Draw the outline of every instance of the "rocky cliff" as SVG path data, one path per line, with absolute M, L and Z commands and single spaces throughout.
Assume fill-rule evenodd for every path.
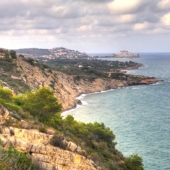
M 43 168 L 47 170 L 72 170 L 70 169 L 82 170 L 86 169 L 87 170 L 94 170 L 99 169 L 94 163 L 92 160 L 87 159 L 83 156 L 71 151 L 61 149 L 50 145 L 49 142 L 52 137 L 52 135 L 45 134 L 41 133 L 36 130 L 31 130 L 21 129 L 10 127 L 1 127 L 1 132 L 0 136 L 2 143 L 3 147 L 8 148 L 6 147 L 12 146 L 18 150 L 29 153 L 34 160 L 38 161 Z
M 104 90 L 112 89 L 116 88 L 130 85 L 145 84 L 149 84 L 157 82 L 154 78 L 141 76 L 142 77 L 139 81 L 133 80 L 129 80 L 129 81 L 105 78 L 92 78 L 87 76 L 67 75 L 63 73 L 48 69 L 43 69 L 37 66 L 31 64 L 20 57 L 18 57 L 17 62 L 17 68 L 20 72 L 20 76 L 18 76 L 18 79 L 22 79 L 27 85 L 31 87 L 32 90 L 35 90 L 42 86 L 46 86 L 50 88 L 54 91 L 55 95 L 63 106 L 63 110 L 71 109 L 71 108 L 75 107 L 78 102 L 76 99 L 76 97 L 83 93 L 89 93 L 96 92 Z M 13 78 L 12 75 L 11 78 Z
M 4 126 L 4 121 L 10 118 L 10 112 L 3 107 L 1 107 L 0 112 L 0 128 L 1 132 L 0 135 L 1 143 L 4 148 L 9 148 L 7 147 L 12 146 L 18 150 L 24 152 L 28 153 L 33 159 L 37 161 L 44 170 L 74 170 L 72 169 L 79 170 L 96 170 L 101 168 L 97 166 L 96 166 L 92 160 L 86 158 L 78 153 L 78 152 L 82 151 L 80 150 L 82 149 L 72 142 L 68 142 L 68 145 L 67 150 L 63 150 L 57 147 L 50 145 L 50 141 L 53 136 L 48 134 L 41 133 L 37 130 L 33 129 L 27 130 L 29 129 L 23 129 L 11 127 Z

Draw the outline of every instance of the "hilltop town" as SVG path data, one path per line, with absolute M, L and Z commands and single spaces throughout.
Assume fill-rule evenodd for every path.
M 80 59 L 85 58 L 86 60 L 89 56 L 85 53 L 84 52 L 82 53 L 78 51 L 72 50 L 66 48 L 60 47 L 56 47 L 58 48 L 46 49 L 30 48 L 20 49 L 16 50 L 17 54 L 21 54 L 25 56 L 25 57 L 37 59 L 38 58 L 50 59 L 53 60 L 58 58 L 63 59 L 75 59 L 82 58 Z

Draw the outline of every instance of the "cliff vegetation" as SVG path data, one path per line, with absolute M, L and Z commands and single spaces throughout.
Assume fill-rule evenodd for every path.
M 95 163 L 98 169 L 109 170 L 143 170 L 142 158 L 137 155 L 133 155 L 127 158 L 126 158 L 118 151 L 115 148 L 116 143 L 114 142 L 115 136 L 112 131 L 108 128 L 102 123 L 84 123 L 78 122 L 70 115 L 63 119 L 60 114 L 61 110 L 61 106 L 58 102 L 53 93 L 50 89 L 43 87 L 34 92 L 28 92 L 23 94 L 17 95 L 12 94 L 10 90 L 0 87 L 0 103 L 11 111 L 11 117 L 5 121 L 2 125 L 7 127 L 11 126 L 16 128 L 39 129 L 39 131 L 44 133 L 48 133 L 48 127 L 52 127 L 54 130 L 53 135 L 50 140 L 50 144 L 56 147 L 59 147 L 65 150 L 68 148 L 68 141 L 72 141 L 82 149 L 76 148 L 75 152 L 82 155 L 91 160 Z M 19 152 L 13 148 L 9 147 L 8 149 L 3 151 L 8 156 L 0 162 L 0 166 L 4 166 L 11 168 L 15 165 L 15 167 L 19 167 L 18 169 L 24 166 L 29 166 L 34 165 L 33 164 L 29 157 L 25 157 L 25 154 Z M 21 160 L 20 157 L 16 157 L 9 161 L 10 155 L 13 157 L 14 154 L 21 156 Z M 26 123 L 27 121 L 27 126 L 22 124 L 23 119 Z M 14 160 L 14 164 L 10 163 Z M 16 162 L 20 160 L 22 162 Z

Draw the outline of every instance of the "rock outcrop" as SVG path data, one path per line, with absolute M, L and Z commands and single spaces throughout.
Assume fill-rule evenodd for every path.
M 35 129 L 24 129 L 12 127 L 8 127 L 4 125 L 7 119 L 11 119 L 10 114 L 11 114 L 7 109 L 2 106 L 0 109 L 0 133 L 1 145 L 5 148 L 9 148 L 7 147 L 12 146 L 18 150 L 24 152 L 28 153 L 33 159 L 37 161 L 44 170 L 86 170 L 95 170 L 100 169 L 92 160 L 88 159 L 81 155 L 79 154 L 83 152 L 79 146 L 78 146 L 74 143 L 65 139 L 64 138 L 64 142 L 68 144 L 66 150 L 51 145 L 50 142 L 53 137 L 53 135 L 42 133 Z
M 65 150 L 63 150 L 57 147 L 50 145 L 50 139 L 51 139 L 53 135 L 44 134 L 32 129 L 32 130 L 21 129 L 10 127 L 1 127 L 1 132 L 0 136 L 2 143 L 3 147 L 6 148 L 10 146 L 12 146 L 18 150 L 29 153 L 32 157 L 33 159 L 38 161 L 41 166 L 46 170 L 74 170 L 72 169 L 81 170 L 95 170 L 100 168 L 96 166 L 92 160 L 88 159 L 87 159 L 83 156 L 71 151 Z M 76 149 L 78 145 L 74 144 L 74 148 Z

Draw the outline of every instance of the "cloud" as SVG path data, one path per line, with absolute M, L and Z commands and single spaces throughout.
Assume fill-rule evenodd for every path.
M 72 47 L 71 45 L 78 45 L 74 48 L 78 48 L 81 44 L 89 46 L 88 44 L 94 44 L 91 46 L 96 46 L 99 42 L 105 46 L 109 46 L 109 44 L 115 44 L 115 36 L 119 42 L 119 38 L 129 37 L 142 35 L 161 34 L 168 34 L 170 29 L 169 26 L 169 4 L 170 0 L 121 0 L 48 0 L 48 2 L 45 0 L 6 0 L 1 2 L 0 9 L 0 24 L 1 22 L 0 31 L 0 46 L 6 40 L 6 44 L 17 45 L 14 41 L 18 42 L 18 46 L 23 45 L 21 39 L 27 44 L 41 46 L 41 38 L 44 42 L 49 40 L 52 47 L 57 45 L 61 46 L 68 45 Z
M 92 27 L 89 25 L 84 25 L 80 26 L 77 30 L 80 31 L 84 31 L 91 30 Z
M 165 14 L 161 19 L 161 22 L 166 26 L 170 26 L 170 13 Z
M 130 23 L 134 21 L 135 21 L 136 17 L 135 15 L 127 14 L 125 15 L 119 15 L 121 16 L 117 18 L 117 22 L 120 23 Z
M 137 12 L 143 3 L 145 1 L 139 0 L 129 0 L 131 1 L 127 0 L 114 0 L 114 1 L 108 4 L 108 7 L 111 13 L 116 14 L 121 14 L 130 13 Z
M 145 23 L 138 23 L 134 24 L 133 29 L 136 30 L 144 30 L 148 28 L 149 28 L 149 23 L 147 22 L 143 22 Z
M 105 3 L 113 1 L 114 0 L 75 0 L 78 1 L 82 1 L 88 3 Z
M 162 10 L 166 10 L 170 9 L 170 0 L 163 0 L 157 4 L 157 7 Z
M 22 4 L 29 7 L 39 7 L 43 8 L 50 7 L 58 1 L 52 0 L 48 0 L 48 2 L 45 0 L 21 0 L 21 4 Z

